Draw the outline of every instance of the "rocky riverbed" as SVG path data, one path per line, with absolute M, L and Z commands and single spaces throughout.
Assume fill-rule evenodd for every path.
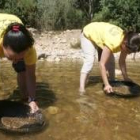
M 36 29 L 30 28 L 29 30 L 31 31 L 35 39 L 35 47 L 37 51 L 38 59 L 50 61 L 60 61 L 66 59 L 70 59 L 74 61 L 77 60 L 82 61 L 83 56 L 82 51 L 80 47 L 80 36 L 81 30 L 74 30 L 56 31 L 47 31 L 39 33 Z M 135 57 L 135 59 L 140 58 L 140 53 L 136 53 L 138 54 L 131 54 L 128 56 L 129 60 L 133 60 Z M 116 53 L 115 56 L 117 58 L 119 57 L 119 53 Z
M 79 61 L 83 61 L 83 54 L 80 45 L 80 37 L 81 31 L 80 29 L 74 30 L 56 31 L 48 31 L 40 32 L 33 28 L 29 28 L 29 30 L 32 33 L 35 40 L 35 47 L 37 52 L 38 60 L 42 60 L 41 61 L 45 60 L 51 62 L 58 62 L 64 60 Z M 140 57 L 140 53 L 135 53 L 137 54 L 131 54 L 127 56 L 128 60 L 139 60 Z M 115 53 L 114 57 L 118 59 L 120 53 Z M 98 57 L 97 53 L 96 56 L 95 61 L 97 61 L 97 55 Z M 8 60 L 5 58 L 3 58 L 3 60 Z
M 34 36 L 35 40 L 35 46 L 37 51 L 38 59 L 44 59 L 48 61 L 60 61 L 64 59 L 70 59 L 74 60 L 76 59 L 81 60 L 82 56 L 82 52 L 79 46 L 80 46 L 79 42 L 80 30 L 75 30 L 57 31 L 52 31 L 44 32 L 40 33 L 40 34 L 36 32 L 36 31 L 32 29 L 33 30 L 31 30 Z

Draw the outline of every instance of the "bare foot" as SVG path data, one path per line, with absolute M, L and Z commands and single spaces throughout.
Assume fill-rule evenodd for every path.
M 30 108 L 31 108 L 31 112 L 30 113 L 32 114 L 38 111 L 39 109 L 39 108 L 36 102 L 35 101 L 31 101 L 29 104 Z
M 79 92 L 79 94 L 82 95 L 86 94 L 85 93 L 85 89 L 81 89 L 80 87 Z

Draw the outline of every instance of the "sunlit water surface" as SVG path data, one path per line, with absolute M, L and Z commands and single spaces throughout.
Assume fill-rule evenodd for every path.
M 99 69 L 96 63 L 91 74 L 89 83 L 86 88 L 87 92 L 84 96 L 80 96 L 78 91 L 79 83 L 79 75 L 80 69 L 82 64 L 77 61 L 74 62 L 68 61 L 57 63 L 48 62 L 44 61 L 37 62 L 37 70 L 36 74 L 37 78 L 37 95 L 38 103 L 43 112 L 46 117 L 48 122 L 48 126 L 42 131 L 38 133 L 28 134 L 11 134 L 0 131 L 0 139 L 3 140 L 140 140 L 140 97 L 125 99 L 124 98 L 110 97 L 105 95 L 102 90 L 102 81 L 99 73 Z M 16 80 L 16 75 L 12 68 L 10 63 L 6 61 L 2 61 L 0 68 L 0 99 L 9 98 L 13 100 L 18 100 L 20 99 L 17 87 Z M 131 79 L 140 85 L 140 63 L 128 62 L 128 73 Z M 50 110 L 51 108 L 55 109 L 52 113 Z M 116 78 L 120 79 L 123 77 L 119 76 Z

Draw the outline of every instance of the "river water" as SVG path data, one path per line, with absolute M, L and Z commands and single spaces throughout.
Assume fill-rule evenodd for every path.
M 44 130 L 40 132 L 31 134 L 11 134 L 0 131 L 0 139 L 5 140 L 140 140 L 140 97 L 132 98 L 121 98 L 106 96 L 102 90 L 102 82 L 99 71 L 98 64 L 95 64 L 94 68 L 90 76 L 89 84 L 87 86 L 85 95 L 81 96 L 78 91 L 79 83 L 79 76 L 80 69 L 82 64 L 77 61 L 73 62 L 67 61 L 57 63 L 42 61 L 37 62 L 37 70 L 36 74 L 37 78 L 37 95 L 38 103 L 44 114 L 47 120 L 48 124 Z M 0 99 L 4 99 L 9 98 L 12 100 L 20 100 L 19 91 L 17 87 L 16 80 L 16 75 L 12 68 L 10 63 L 6 61 L 2 61 L 0 69 Z M 140 84 L 140 63 L 128 62 L 128 73 L 131 79 L 136 83 Z M 117 76 L 118 80 L 122 78 L 121 76 Z

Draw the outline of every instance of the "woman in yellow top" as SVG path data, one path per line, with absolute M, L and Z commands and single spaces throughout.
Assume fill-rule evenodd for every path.
M 140 36 L 138 33 L 130 32 L 126 33 L 119 27 L 108 23 L 102 22 L 94 22 L 85 26 L 81 35 L 81 45 L 84 55 L 84 63 L 81 70 L 80 81 L 80 92 L 85 92 L 85 86 L 89 73 L 91 70 L 93 66 L 96 50 L 98 50 L 98 56 L 101 74 L 103 80 L 104 86 L 105 84 L 104 90 L 109 93 L 112 92 L 112 88 L 110 84 L 109 83 L 107 75 L 107 70 L 109 73 L 109 77 L 112 81 L 113 80 L 115 76 L 115 71 L 114 73 L 115 66 L 113 53 L 119 52 L 120 51 L 119 63 L 122 73 L 124 80 L 128 81 L 129 80 L 127 73 L 125 61 L 127 55 L 131 53 L 140 51 Z
M 17 73 L 18 84 L 20 89 L 21 94 L 23 99 L 27 98 L 29 102 L 29 106 L 31 107 L 31 113 L 33 113 L 37 111 L 39 109 L 36 103 L 35 96 L 36 77 L 35 76 L 35 67 L 37 59 L 36 51 L 35 50 L 33 46 L 34 42 L 34 40 L 32 36 L 28 30 L 25 27 L 19 18 L 13 15 L 7 14 L 0 14 L 0 57 L 7 57 L 8 59 L 12 61 L 13 68 L 14 68 Z

